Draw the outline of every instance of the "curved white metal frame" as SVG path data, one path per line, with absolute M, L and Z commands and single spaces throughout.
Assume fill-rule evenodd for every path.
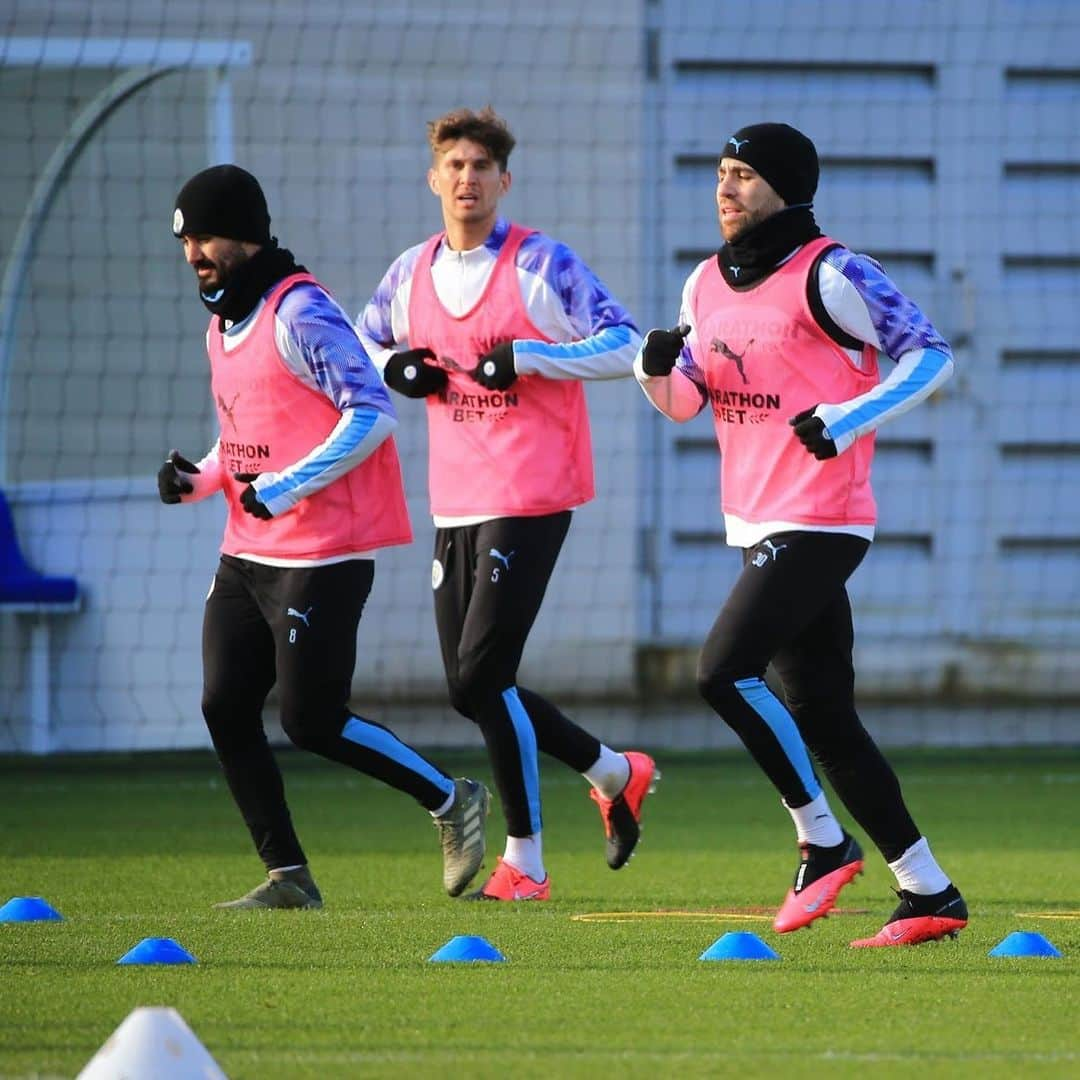
M 252 55 L 249 43 L 183 41 L 9 38 L 0 40 L 0 66 L 117 67 L 125 68 L 80 111 L 37 178 L 19 224 L 0 284 L 0 418 L 5 415 L 12 355 L 21 300 L 28 269 L 36 251 L 37 241 L 57 192 L 92 136 L 116 109 L 149 84 L 169 74 L 192 68 L 210 68 L 209 153 L 210 162 L 229 161 L 232 156 L 232 111 L 229 67 L 248 66 Z M 7 443 L 0 428 L 0 486 L 7 481 Z

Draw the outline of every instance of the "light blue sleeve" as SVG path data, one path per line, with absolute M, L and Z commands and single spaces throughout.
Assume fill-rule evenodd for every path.
M 397 422 L 391 415 L 368 407 L 343 410 L 341 419 L 328 436 L 308 454 L 280 472 L 261 474 L 253 483 L 261 501 L 275 516 L 285 512 L 305 498 L 324 488 L 361 463 L 397 428 Z

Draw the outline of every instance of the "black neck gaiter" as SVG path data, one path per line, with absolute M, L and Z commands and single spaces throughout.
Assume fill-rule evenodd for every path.
M 718 265 L 725 282 L 733 288 L 745 288 L 756 283 L 769 275 L 784 258 L 796 248 L 822 235 L 810 206 L 796 206 L 779 211 L 740 235 L 734 242 L 725 244 L 717 253 Z
M 306 272 L 305 267 L 298 265 L 290 251 L 278 247 L 273 243 L 262 248 L 233 271 L 222 290 L 211 296 L 200 292 L 200 298 L 207 309 L 219 317 L 219 329 L 224 333 L 227 323 L 239 323 L 251 313 L 268 290 L 279 281 L 292 274 Z

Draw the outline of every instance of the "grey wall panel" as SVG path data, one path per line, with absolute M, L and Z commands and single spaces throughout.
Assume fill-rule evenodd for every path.
M 1080 639 L 1080 549 L 1073 497 L 1077 452 L 1070 426 L 1077 409 L 1080 362 L 1080 219 L 1075 213 L 1080 192 L 1076 43 L 1080 38 L 1080 9 L 1064 3 L 986 4 L 972 1 L 948 5 L 864 6 L 777 2 L 764 11 L 686 3 L 658 4 L 649 109 L 661 154 L 654 292 L 669 323 L 686 273 L 719 244 L 713 200 L 715 162 L 724 137 L 743 123 L 769 119 L 789 122 L 812 134 L 822 157 L 822 179 L 815 205 L 822 227 L 857 250 L 874 255 L 955 344 L 957 375 L 932 401 L 882 432 L 874 476 L 881 510 L 878 542 L 850 585 L 869 665 L 861 684 L 886 690 L 892 678 L 873 643 L 924 639 L 930 647 L 898 654 L 945 668 L 957 662 L 987 676 L 976 651 L 953 657 L 947 640 L 1024 640 L 1046 660 L 1029 668 L 1027 688 L 1037 695 L 1064 639 Z M 663 469 L 679 473 L 652 502 L 655 550 L 672 555 L 657 571 L 651 606 L 658 640 L 678 641 L 687 630 L 686 606 L 700 602 L 687 551 L 674 542 L 689 516 L 682 474 L 697 477 L 705 468 L 702 444 L 687 454 L 683 430 L 654 419 Z

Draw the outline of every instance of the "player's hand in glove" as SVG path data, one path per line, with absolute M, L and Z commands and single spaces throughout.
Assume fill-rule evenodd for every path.
M 505 390 L 516 380 L 517 376 L 512 342 L 504 342 L 491 350 L 482 357 L 470 374 L 475 381 L 489 390 Z
M 448 378 L 446 370 L 424 361 L 436 359 L 435 353 L 427 348 L 416 348 L 392 355 L 386 364 L 383 373 L 385 383 L 391 388 L 407 397 L 416 399 L 423 398 L 440 391 L 447 385 Z
M 172 449 L 157 475 L 159 495 L 162 502 L 169 505 L 180 503 L 182 495 L 191 493 L 195 488 L 186 474 L 193 475 L 200 472 L 199 468 L 181 455 L 178 450 Z
M 809 409 L 805 410 L 790 418 L 788 422 L 793 428 L 795 436 L 800 440 L 809 453 L 819 460 L 826 460 L 837 456 L 837 449 L 821 418 L 814 415 L 817 405 Z
M 249 485 L 241 491 L 240 502 L 243 509 L 249 514 L 262 520 L 269 520 L 273 518 L 273 514 L 259 499 L 257 490 L 251 484 L 261 473 L 234 473 L 233 477 L 236 481 Z
M 669 376 L 681 353 L 685 340 L 691 330 L 691 326 L 683 324 L 669 330 L 652 329 L 646 336 L 642 348 L 642 368 L 648 376 Z

